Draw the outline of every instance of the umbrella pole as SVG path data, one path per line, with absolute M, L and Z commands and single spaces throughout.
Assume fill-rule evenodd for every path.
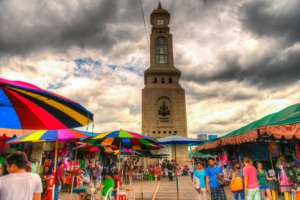
M 54 162 L 54 174 L 56 174 L 57 168 L 57 164 L 58 150 L 58 143 L 57 139 L 55 143 L 55 147 Z
M 57 178 L 56 174 L 57 170 L 57 165 L 58 149 L 58 140 L 56 140 L 55 145 L 54 160 L 54 167 L 53 171 L 55 183 L 56 186 L 57 183 Z M 55 187 L 53 187 L 52 197 L 54 198 L 55 192 Z
M 72 172 L 72 176 L 71 191 L 71 195 L 70 196 L 71 200 L 73 199 L 73 190 L 74 186 L 75 174 L 74 176 Z M 75 142 L 75 159 L 74 157 L 75 163 L 77 161 L 77 157 L 78 151 L 77 145 Z
M 175 145 L 175 151 L 174 149 L 175 153 L 175 174 L 176 184 L 177 196 L 177 200 L 179 200 L 179 190 L 178 180 L 178 176 L 177 172 L 178 174 L 177 169 L 177 156 L 176 147 L 176 143 Z
M 121 156 L 117 155 L 118 161 L 118 176 L 119 180 L 117 184 L 117 194 L 116 195 L 118 199 L 118 197 L 120 188 L 121 176 L 121 168 L 120 157 Z M 120 152 L 121 150 L 121 142 L 120 140 L 119 147 Z
M 143 187 L 144 173 L 144 158 L 142 158 L 142 174 L 141 178 L 142 176 L 141 181 L 141 199 L 143 200 Z

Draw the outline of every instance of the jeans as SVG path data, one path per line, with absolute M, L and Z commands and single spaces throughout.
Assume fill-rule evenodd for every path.
M 59 196 L 62 186 L 58 184 L 56 184 L 55 187 L 54 196 L 54 200 L 59 200 Z
M 234 200 L 239 200 L 239 196 L 240 198 L 240 200 L 244 200 L 245 198 L 244 190 L 236 192 L 234 192 Z

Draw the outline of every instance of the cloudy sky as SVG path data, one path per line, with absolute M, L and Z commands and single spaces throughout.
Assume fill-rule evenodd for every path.
M 176 67 L 182 71 L 181 85 L 186 89 L 186 95 L 189 133 L 225 133 L 270 113 L 300 101 L 300 0 L 294 0 L 176 0 L 161 0 L 163 7 L 171 12 L 171 30 L 174 38 L 174 52 Z M 0 75 L 5 78 L 29 81 L 42 87 L 57 92 L 80 102 L 95 114 L 96 130 L 103 131 L 121 128 L 140 131 L 141 125 L 141 90 L 143 86 L 143 72 L 149 65 L 149 46 L 146 35 L 139 0 L 25 0 L 0 0 Z M 148 32 L 150 32 L 149 17 L 152 10 L 157 7 L 158 0 L 142 0 Z

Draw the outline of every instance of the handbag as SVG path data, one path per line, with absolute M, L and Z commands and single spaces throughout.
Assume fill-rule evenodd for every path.
M 243 181 L 242 177 L 236 177 L 231 181 L 230 186 L 230 188 L 232 192 L 235 192 L 243 190 Z
M 217 181 L 220 186 L 226 186 L 226 184 L 225 180 L 223 176 L 217 176 Z
M 193 180 L 193 185 L 196 191 L 200 194 L 201 193 L 200 186 L 200 182 L 198 178 L 194 177 Z
M 200 187 L 200 183 L 199 179 L 194 177 L 193 180 L 193 184 L 195 189 L 199 189 Z

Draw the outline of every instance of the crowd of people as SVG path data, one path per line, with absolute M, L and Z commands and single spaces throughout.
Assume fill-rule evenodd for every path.
M 157 181 L 164 177 L 168 178 L 172 182 L 175 176 L 186 176 L 191 175 L 194 186 L 199 195 L 199 199 L 205 200 L 209 199 L 214 200 L 222 200 L 231 199 L 225 190 L 231 190 L 234 200 L 259 200 L 263 199 L 270 200 L 295 200 L 300 199 L 300 162 L 295 162 L 291 163 L 286 161 L 285 157 L 281 156 L 273 166 L 264 162 L 254 162 L 249 158 L 244 158 L 242 162 L 231 162 L 226 165 L 217 162 L 215 158 L 194 162 L 189 166 L 180 166 L 173 160 L 164 159 L 148 165 L 142 166 L 138 159 L 126 159 L 119 163 L 113 160 L 104 165 L 97 160 L 93 161 L 89 160 L 85 163 L 85 167 L 80 167 L 80 163 L 69 161 L 71 160 L 60 160 L 57 165 L 56 173 L 53 173 L 53 165 L 46 161 L 43 166 L 43 175 L 41 176 L 37 173 L 33 173 L 33 166 L 29 166 L 29 162 L 25 153 L 18 151 L 7 156 L 5 160 L 1 160 L 0 165 L 0 200 L 19 200 L 21 195 L 25 199 L 41 200 L 40 199 L 48 200 L 52 199 L 59 200 L 60 190 L 71 191 L 72 188 L 74 192 L 79 194 L 81 199 L 89 199 L 88 195 L 94 195 L 94 199 L 107 197 L 108 195 L 115 196 L 117 189 L 121 187 L 123 183 L 131 185 L 134 178 L 137 179 L 145 179 Z M 53 187 L 55 187 L 54 198 L 52 195 Z
M 278 160 L 275 167 L 267 170 L 265 165 L 261 162 L 254 163 L 250 158 L 244 158 L 243 162 L 237 162 L 226 165 L 228 166 L 223 166 L 217 163 L 214 158 L 208 159 L 207 163 L 202 161 L 196 163 L 193 172 L 193 182 L 195 188 L 199 194 L 199 199 L 205 200 L 210 198 L 212 200 L 224 200 L 228 199 L 224 188 L 228 187 L 233 194 L 234 200 L 259 200 L 263 199 L 270 200 L 276 200 L 280 199 L 289 200 L 295 200 L 300 199 L 300 166 L 298 162 L 288 163 L 282 155 Z
M 85 167 L 81 168 L 77 162 L 61 159 L 57 164 L 56 171 L 54 168 L 54 161 L 45 159 L 40 171 L 34 167 L 36 165 L 30 162 L 24 152 L 18 151 L 9 155 L 5 159 L 1 159 L 0 166 L 0 200 L 42 200 L 60 200 L 60 191 L 70 192 L 72 189 L 74 193 L 78 193 L 81 200 L 90 199 L 94 196 L 93 199 L 105 199 L 109 195 L 113 196 L 117 186 L 122 184 L 121 182 L 121 178 L 115 163 L 109 163 L 104 166 L 98 161 L 89 161 Z

